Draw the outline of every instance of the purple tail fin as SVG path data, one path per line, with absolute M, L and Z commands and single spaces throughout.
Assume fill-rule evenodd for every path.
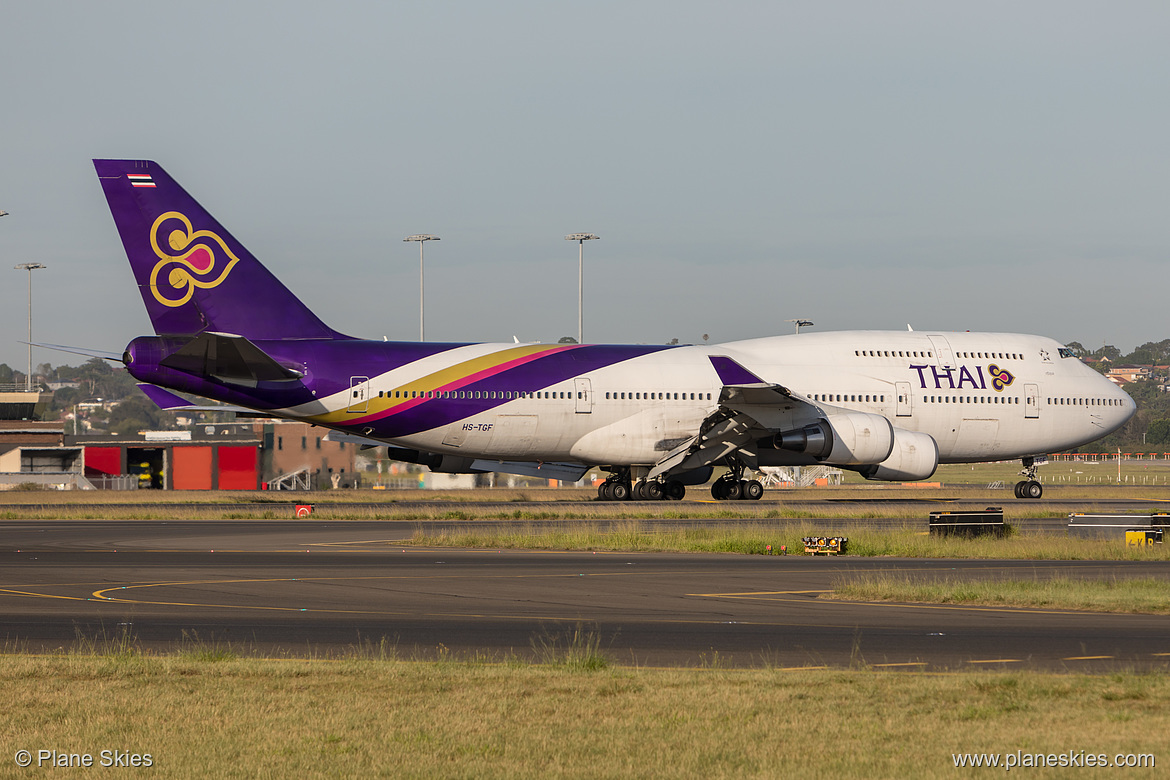
M 205 331 L 228 333 L 255 339 L 347 338 L 325 325 L 157 164 L 149 161 L 93 160 L 154 329 L 158 335 L 191 335 Z

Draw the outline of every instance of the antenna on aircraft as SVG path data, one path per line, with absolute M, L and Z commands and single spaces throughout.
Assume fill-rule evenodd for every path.
M 796 329 L 796 333 L 799 334 L 802 327 L 809 327 L 815 324 L 811 321 L 804 319 L 796 318 L 798 319 L 788 319 L 787 322 L 794 323 Z

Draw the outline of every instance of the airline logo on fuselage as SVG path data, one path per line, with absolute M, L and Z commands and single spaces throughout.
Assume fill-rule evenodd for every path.
M 211 289 L 221 284 L 239 261 L 220 236 L 209 230 L 195 231 L 189 219 L 179 212 L 172 211 L 163 214 L 156 219 L 151 229 L 150 238 L 152 248 L 159 260 L 152 269 L 150 277 L 150 288 L 155 299 L 165 306 L 178 308 L 190 300 L 196 288 Z M 169 228 L 170 232 L 164 235 L 164 231 Z
M 909 365 L 910 370 L 917 372 L 921 389 L 943 389 L 960 390 L 966 387 L 975 390 L 986 390 L 989 386 L 997 392 L 1001 392 L 1015 381 L 1014 375 L 994 364 L 988 364 L 985 375 L 983 366 L 946 368 L 930 365 Z

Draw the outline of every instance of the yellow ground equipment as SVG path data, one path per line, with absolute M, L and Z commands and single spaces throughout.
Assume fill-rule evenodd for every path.
M 817 537 L 803 537 L 802 540 L 805 546 L 805 553 L 816 555 L 822 554 L 827 555 L 835 555 L 845 553 L 848 540 L 846 537 Z
M 1155 544 L 1162 544 L 1163 540 L 1163 532 L 1161 528 L 1152 530 L 1127 530 L 1125 536 L 1126 546 L 1151 546 Z

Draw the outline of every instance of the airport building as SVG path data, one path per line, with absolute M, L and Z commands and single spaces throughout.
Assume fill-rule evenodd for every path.
M 132 481 L 138 489 L 195 490 L 327 489 L 333 487 L 351 487 L 355 476 L 355 445 L 325 440 L 326 430 L 305 423 L 264 420 L 200 426 L 180 431 L 146 431 L 133 436 L 117 437 L 99 435 L 72 437 L 84 450 L 85 476 L 98 487 L 133 489 Z

